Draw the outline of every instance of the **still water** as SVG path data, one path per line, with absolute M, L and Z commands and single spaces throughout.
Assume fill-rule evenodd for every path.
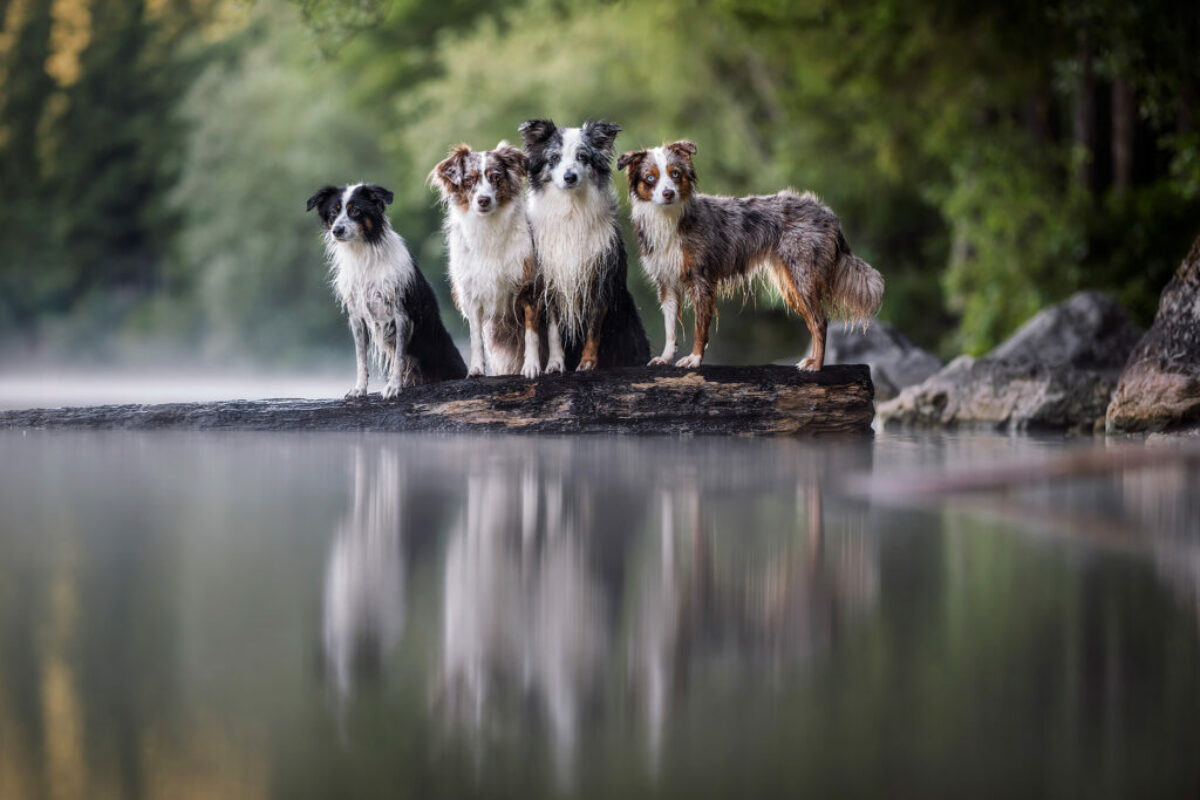
M 0 798 L 617 797 L 978 796 L 1195 797 L 1200 786 L 1200 471 L 1180 463 L 913 499 L 904 482 L 1018 462 L 1030 472 L 1082 442 L 980 436 L 896 437 L 834 442 L 648 439 L 30 432 L 0 435 Z

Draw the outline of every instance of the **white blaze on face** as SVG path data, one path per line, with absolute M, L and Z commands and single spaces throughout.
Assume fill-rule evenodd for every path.
M 551 177 L 557 187 L 565 189 L 574 188 L 584 184 L 584 166 L 578 162 L 578 153 L 581 144 L 582 130 L 578 128 L 562 129 L 563 142 L 560 161 L 552 170 Z M 569 173 L 573 173 L 576 177 L 576 181 L 568 186 L 565 176 Z
M 496 197 L 495 188 L 489 180 L 487 168 L 490 151 L 480 153 L 480 179 L 473 193 L 473 209 L 482 214 L 488 214 L 496 208 Z M 482 206 L 479 201 L 486 197 L 486 207 Z
M 358 238 L 360 234 L 359 225 L 348 216 L 348 209 L 350 200 L 354 193 L 362 184 L 354 184 L 349 186 L 344 190 L 341 200 L 341 207 L 338 214 L 330 226 L 331 231 L 336 230 L 340 225 L 344 231 L 341 237 L 335 237 L 343 241 Z
M 671 168 L 665 148 L 659 147 L 652 150 L 659 175 L 654 188 L 652 200 L 655 204 L 664 205 L 671 204 L 679 199 L 678 187 L 670 175 Z M 673 194 L 669 199 L 662 194 L 669 189 Z

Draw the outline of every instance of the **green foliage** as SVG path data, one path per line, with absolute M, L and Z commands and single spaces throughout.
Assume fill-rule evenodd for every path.
M 54 82 L 42 67 L 48 57 L 51 22 L 49 4 L 34 3 L 28 7 L 31 12 L 28 18 L 19 21 L 7 6 L 6 22 L 18 28 L 5 31 L 11 42 L 9 50 L 0 56 L 0 73 L 5 77 L 0 83 L 0 185 L 8 192 L 21 191 L 25 196 L 24 202 L 7 204 L 4 232 L 0 237 L 0 331 L 29 328 L 40 313 L 60 307 L 72 277 L 54 256 L 54 239 L 43 218 L 50 197 L 37 156 L 38 130 L 42 111 L 55 89 Z
M 391 185 L 394 176 L 383 170 L 375 143 L 380 134 L 369 116 L 347 103 L 347 75 L 330 62 L 314 58 L 311 34 L 293 22 L 285 7 L 260 16 L 228 58 L 216 60 L 198 77 L 182 104 L 182 114 L 190 130 L 181 177 L 172 200 L 185 221 L 172 270 L 187 296 L 195 297 L 208 356 L 223 359 L 251 355 L 276 361 L 343 345 L 348 334 L 329 290 L 317 219 L 305 211 L 305 199 L 323 185 L 365 179 Z
M 259 0 L 248 13 L 240 0 L 58 0 L 0 0 L 0 183 L 21 193 L 0 233 L 0 330 L 69 349 L 114 335 L 199 342 L 213 359 L 244 353 L 277 360 L 345 345 L 341 322 L 328 293 L 315 226 L 298 205 L 318 185 L 370 178 L 397 192 L 390 214 L 445 301 L 439 209 L 424 180 L 433 164 L 460 140 L 480 147 L 518 138 L 518 123 L 547 115 L 564 125 L 602 116 L 623 125 L 618 151 L 685 137 L 696 141 L 702 189 L 719 193 L 767 193 L 789 186 L 816 191 L 838 212 L 852 247 L 888 279 L 882 316 L 942 355 L 986 351 L 1042 306 L 1084 286 L 1113 291 L 1143 324 L 1150 320 L 1162 286 L 1193 236 L 1200 213 L 1200 15 L 1184 0 L 971 4 L 948 0 L 814 0 L 654 0 L 595 3 L 578 0 Z M 740 314 L 727 302 L 713 357 L 761 360 L 794 356 L 803 346 L 800 323 L 764 297 L 761 314 Z M 660 331 L 654 300 L 634 261 L 630 280 L 654 337 Z M 59 5 L 74 7 L 85 38 L 62 37 Z
M 955 234 L 943 280 L 951 309 L 962 317 L 953 350 L 980 356 L 1045 305 L 1083 286 L 1079 264 L 1085 254 L 1086 243 L 1079 200 L 1046 176 L 1055 174 L 1054 165 L 1038 164 L 1039 153 L 1029 146 L 1015 153 L 1013 138 L 978 143 L 975 154 L 952 166 L 952 179 L 940 205 Z

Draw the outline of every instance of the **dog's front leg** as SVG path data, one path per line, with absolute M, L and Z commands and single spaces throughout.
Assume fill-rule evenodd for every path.
M 417 381 L 413 363 L 408 351 L 413 329 L 412 321 L 406 314 L 400 313 L 395 318 L 395 327 L 396 331 L 394 352 L 391 364 L 391 375 L 382 393 L 383 399 L 388 400 L 395 398 L 403 388 L 413 385 Z
M 664 320 L 665 340 L 664 348 L 661 355 L 652 359 L 649 363 L 650 366 L 662 366 L 669 365 L 674 357 L 676 350 L 676 331 L 678 322 L 679 300 L 679 292 L 674 289 L 662 289 L 660 293 L 660 304 Z
M 368 325 L 366 319 L 351 315 L 349 319 L 349 324 L 354 340 L 356 364 L 356 382 L 354 386 L 346 395 L 346 399 L 366 396 L 368 383 L 368 359 L 367 355 L 368 337 Z
M 693 350 L 691 354 L 680 359 L 676 362 L 676 366 L 686 368 L 696 368 L 700 366 L 708 342 L 709 330 L 715 307 L 715 297 L 712 291 L 706 287 L 699 287 L 692 292 L 692 301 L 695 315 L 694 338 Z
M 552 309 L 549 313 L 548 329 L 549 349 L 546 370 L 546 374 L 561 373 L 565 371 L 565 359 L 559 323 L 556 313 Z
M 470 332 L 470 363 L 468 371 L 468 377 L 476 377 L 485 375 L 485 370 L 483 310 L 480 306 L 476 305 L 471 308 L 468 320 Z
M 524 344 L 524 358 L 522 374 L 527 380 L 536 378 L 541 374 L 540 351 L 540 339 L 538 331 L 541 316 L 540 309 L 536 303 L 532 302 L 523 303 L 525 335 Z

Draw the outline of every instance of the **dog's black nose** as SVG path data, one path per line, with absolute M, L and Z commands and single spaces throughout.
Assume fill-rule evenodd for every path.
M 569 186 L 575 185 L 578 181 L 578 175 L 574 170 L 569 170 L 564 173 L 563 178 L 564 182 Z
M 477 204 L 480 210 L 486 211 L 491 207 L 492 203 L 492 199 L 490 197 L 482 196 L 477 199 Z
M 662 196 L 665 201 L 669 201 L 673 200 L 676 194 L 674 190 L 670 189 L 664 189 L 662 192 Z
M 345 234 L 345 227 L 342 225 L 338 225 L 332 228 L 332 234 L 337 238 L 342 238 Z

